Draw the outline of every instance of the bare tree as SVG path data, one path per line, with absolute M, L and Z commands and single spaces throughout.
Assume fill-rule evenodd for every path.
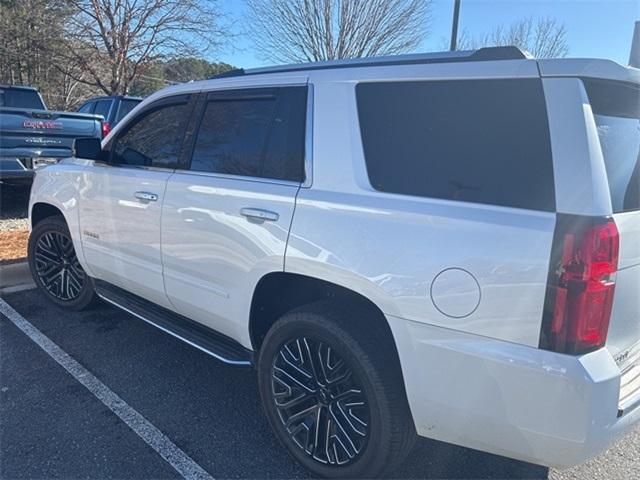
M 216 0 L 66 0 L 75 13 L 68 24 L 68 33 L 64 47 L 65 55 L 68 61 L 79 63 L 85 73 L 84 78 L 76 77 L 78 81 L 98 88 L 107 94 L 125 94 L 134 81 L 144 75 L 148 68 L 160 59 L 184 55 L 202 54 L 220 45 L 227 35 Z
M 403 53 L 414 49 L 427 35 L 430 6 L 430 0 L 247 0 L 250 13 L 250 34 L 259 49 L 266 58 L 276 62 L 298 62 L 327 60 Z
M 530 17 L 516 21 L 508 26 L 502 25 L 496 26 L 489 32 L 478 38 L 471 36 L 467 30 L 462 31 L 457 43 L 460 50 L 473 49 L 485 46 L 500 46 L 513 45 L 528 51 L 536 58 L 552 58 L 565 57 L 569 51 L 566 35 L 566 27 L 555 19 L 550 17 L 534 18 Z
M 0 83 L 4 83 L 34 86 L 38 88 L 48 106 L 55 109 L 68 109 L 74 107 L 89 95 L 95 94 L 95 90 L 77 81 L 74 77 L 82 77 L 83 73 L 77 62 L 66 62 L 59 56 L 59 46 L 65 34 L 64 26 L 68 21 L 71 14 L 65 0 L 0 0 L 0 68 Z

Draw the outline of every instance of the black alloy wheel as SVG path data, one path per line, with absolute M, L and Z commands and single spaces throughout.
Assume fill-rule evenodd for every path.
M 314 477 L 339 478 L 371 478 L 395 474 L 415 441 L 416 435 L 405 391 L 401 368 L 393 337 L 381 312 L 357 305 L 321 300 L 297 308 L 285 314 L 270 327 L 259 348 L 257 365 L 259 390 L 266 416 L 276 436 L 294 459 L 311 472 Z
M 50 231 L 40 236 L 36 243 L 34 254 L 36 272 L 44 289 L 52 296 L 62 301 L 67 302 L 77 299 L 83 290 L 88 278 L 79 263 L 70 237 L 60 232 Z
M 95 297 L 92 279 L 86 273 L 79 262 L 68 227 L 62 216 L 54 216 L 43 219 L 34 226 L 29 238 L 28 253 L 29 264 L 34 282 L 50 301 L 60 306 L 76 310 L 81 310 L 91 305 Z
M 353 370 L 330 344 L 313 338 L 299 337 L 284 344 L 274 360 L 272 370 L 272 386 L 273 400 L 283 425 L 294 443 L 316 461 L 331 465 L 344 465 L 355 460 L 365 447 L 368 438 L 370 417 L 369 407 L 360 382 L 354 374 Z

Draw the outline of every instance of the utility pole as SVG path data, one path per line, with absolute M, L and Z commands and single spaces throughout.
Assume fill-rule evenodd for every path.
M 451 51 L 455 51 L 457 47 L 458 27 L 460 7 L 461 0 L 455 0 L 454 7 L 453 19 L 452 30 L 450 48 Z
M 635 24 L 634 35 L 633 33 L 632 43 L 629 61 L 629 65 L 636 68 L 640 68 L 640 21 L 636 21 Z

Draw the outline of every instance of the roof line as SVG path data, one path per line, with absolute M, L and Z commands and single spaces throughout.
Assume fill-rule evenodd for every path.
M 36 87 L 31 86 L 27 85 L 20 85 L 4 84 L 0 84 L 0 88 L 10 88 L 28 90 L 37 90 Z
M 387 56 L 349 59 L 335 60 L 254 68 L 245 70 L 241 69 L 232 70 L 209 78 L 214 79 L 272 73 L 283 73 L 332 69 L 365 67 L 406 65 L 461 62 L 509 60 L 532 59 L 531 55 L 515 46 L 504 46 L 500 47 L 487 47 L 476 50 L 447 52 L 441 52 Z

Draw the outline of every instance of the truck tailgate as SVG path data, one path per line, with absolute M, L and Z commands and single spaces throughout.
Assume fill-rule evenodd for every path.
M 73 140 L 79 137 L 99 137 L 101 133 L 101 125 L 99 116 L 63 112 L 36 110 L 4 107 L 0 109 L 0 148 L 4 155 L 29 156 L 29 152 L 41 150 L 38 156 L 66 156 L 70 154 Z M 42 151 L 48 152 L 44 155 Z

